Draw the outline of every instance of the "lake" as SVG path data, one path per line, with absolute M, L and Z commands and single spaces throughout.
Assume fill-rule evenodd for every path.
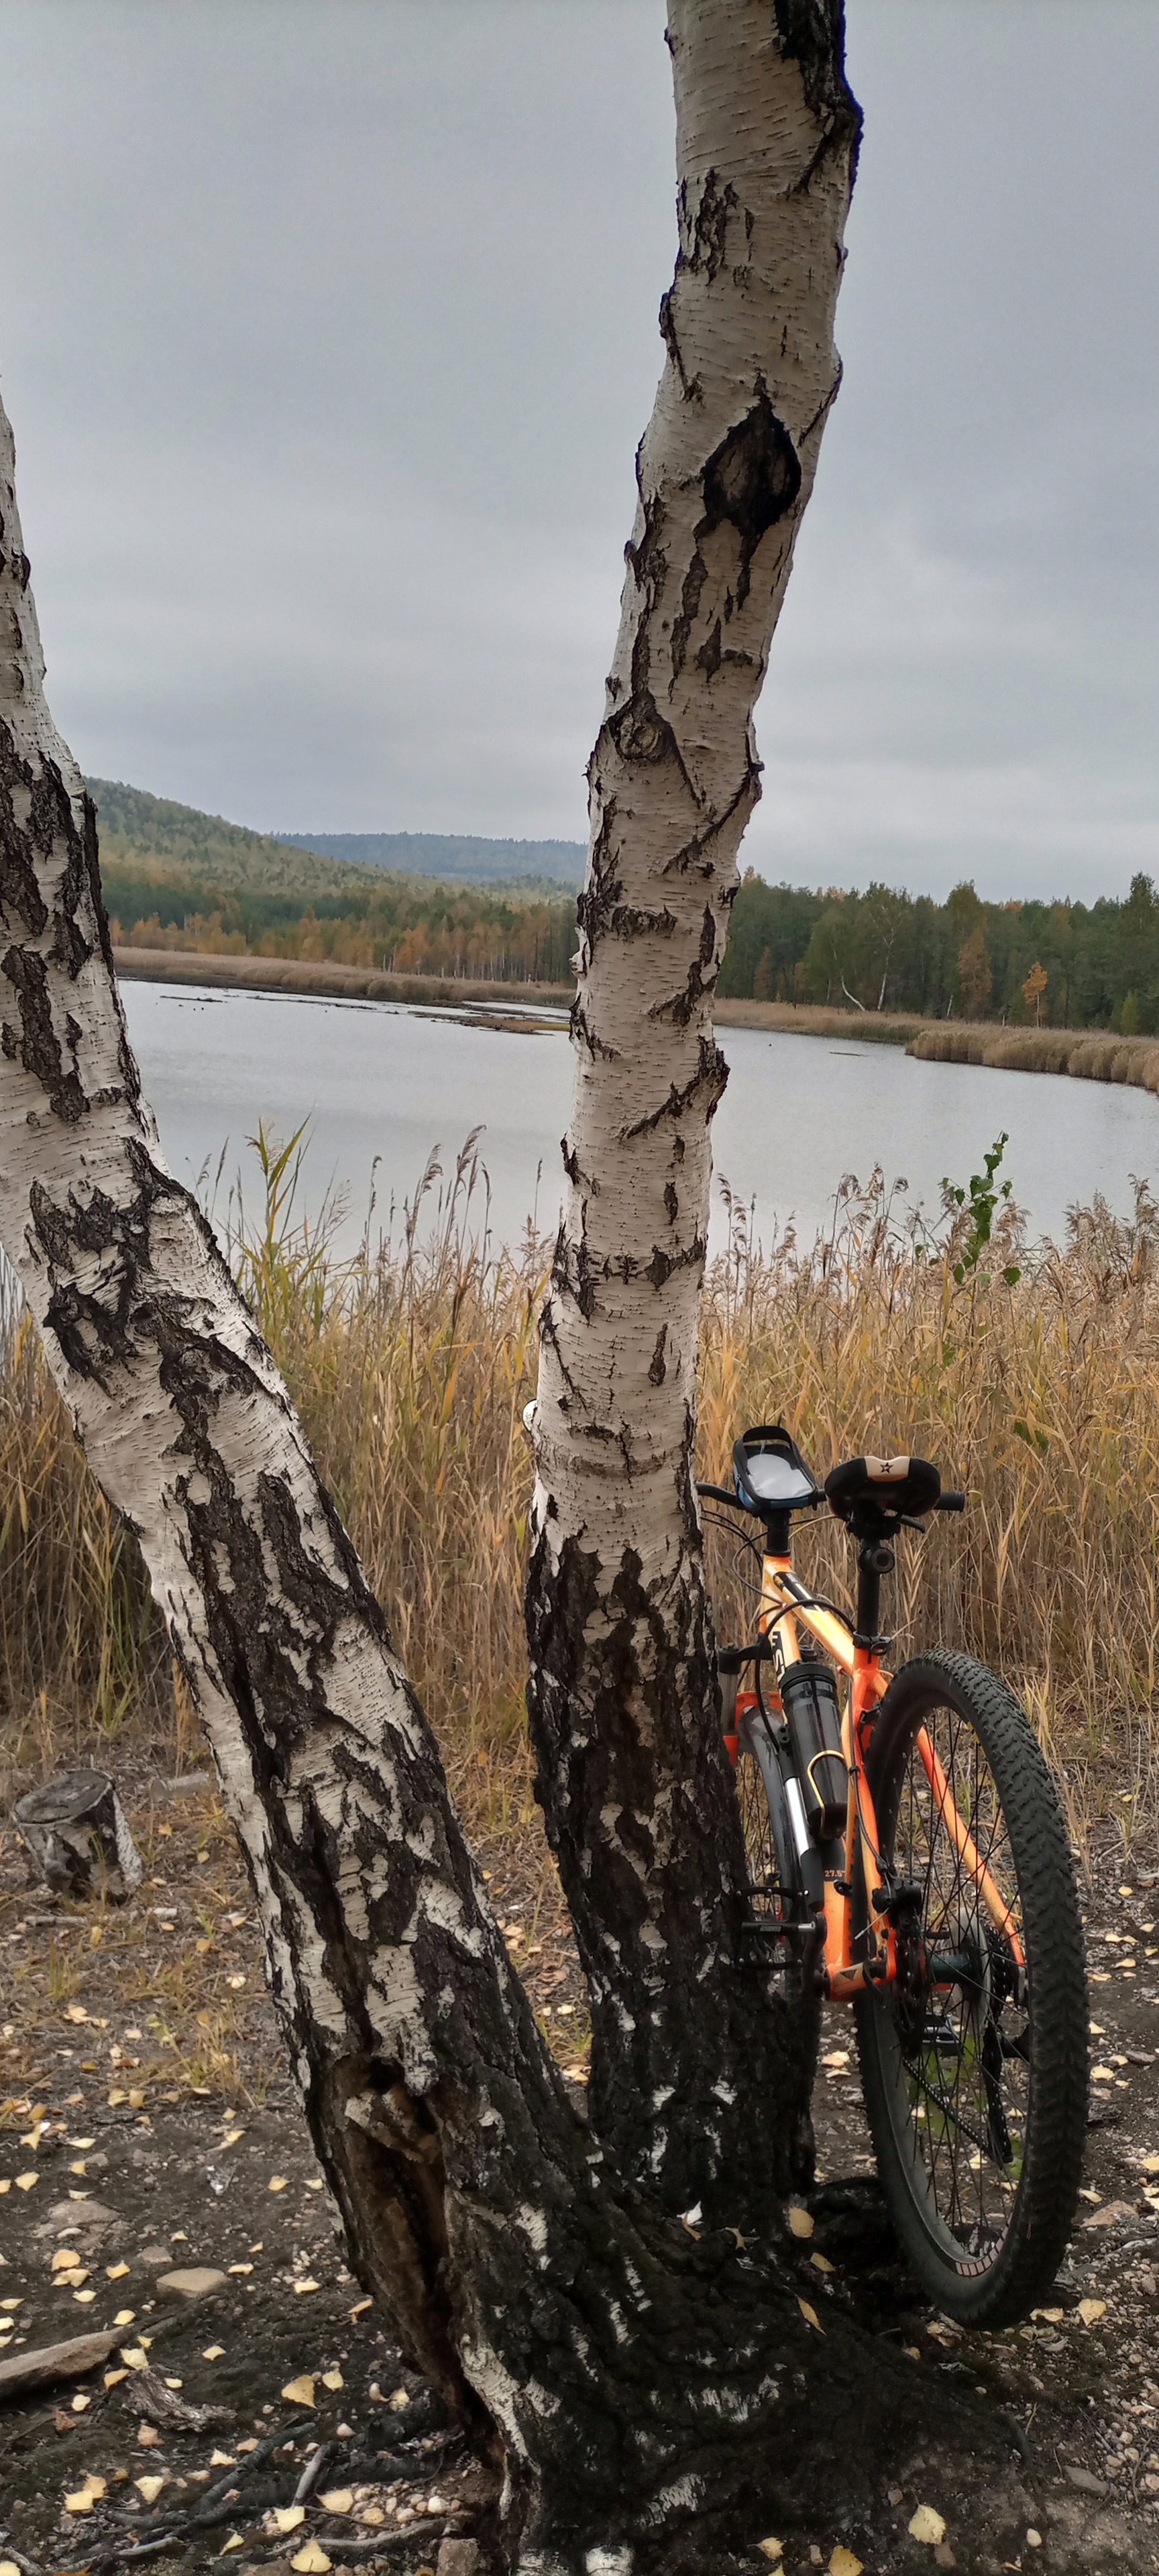
M 562 1183 L 559 1147 L 570 1105 L 570 1051 L 563 1030 L 472 1027 L 447 1014 L 401 1006 L 128 982 L 121 986 L 129 1027 L 172 1170 L 192 1186 L 225 1155 L 217 1209 L 241 1164 L 248 1197 L 257 1195 L 255 1159 L 246 1147 L 260 1120 L 283 1140 L 308 1120 L 307 1198 L 312 1212 L 331 1183 L 348 1202 L 343 1238 L 352 1245 L 360 1233 L 377 1160 L 375 1225 L 411 1194 L 435 1146 L 446 1171 L 472 1127 L 481 1127 L 494 1237 L 514 1241 L 533 1212 L 546 1227 L 558 1207 Z M 732 1074 L 714 1129 L 716 1168 L 740 1199 L 755 1202 L 757 1230 L 766 1238 L 792 1220 L 807 1238 L 824 1223 L 843 1175 L 867 1177 L 878 1162 L 934 1215 L 943 1173 L 964 1182 L 1003 1128 L 1010 1136 L 1004 1165 L 1035 1234 L 1062 1232 L 1067 1206 L 1101 1190 L 1120 1214 L 1131 1207 L 1130 1175 L 1159 1171 L 1159 1102 L 1143 1091 L 1065 1078 L 920 1062 L 895 1047 L 729 1028 L 719 1034 Z M 713 1244 L 724 1242 L 726 1219 L 718 1182 L 714 1185 Z

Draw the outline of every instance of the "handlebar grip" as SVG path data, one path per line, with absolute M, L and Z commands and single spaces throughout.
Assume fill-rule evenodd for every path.
M 697 1493 L 701 1498 L 717 1500 L 739 1510 L 745 1509 L 735 1492 L 731 1492 L 712 1483 L 698 1482 L 696 1486 Z
M 935 1510 L 960 1513 L 965 1511 L 967 1499 L 965 1493 L 958 1491 L 943 1491 L 934 1506 Z

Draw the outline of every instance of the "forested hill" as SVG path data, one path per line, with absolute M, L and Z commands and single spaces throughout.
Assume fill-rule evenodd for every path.
M 291 847 L 306 848 L 346 862 L 368 864 L 407 875 L 436 877 L 446 882 L 513 885 L 548 882 L 577 893 L 582 883 L 587 847 L 582 842 L 500 839 L 419 833 L 373 834 L 284 834 L 276 836 Z
M 575 937 L 575 899 L 558 884 L 481 885 L 390 873 L 380 864 L 358 863 L 285 842 L 117 782 L 89 780 L 97 809 L 104 894 L 116 943 L 140 948 L 332 961 L 401 972 L 567 983 Z
M 94 778 L 85 781 L 97 809 L 102 868 L 107 880 L 128 868 L 137 875 L 142 867 L 179 871 L 182 876 L 225 890 L 263 894 L 342 893 L 359 878 L 372 886 L 379 872 L 366 868 L 352 870 L 328 855 L 291 849 L 275 838 L 128 785 Z
M 822 1002 L 850 1008 L 908 1010 L 931 1015 L 1159 1033 L 1159 900 L 1150 876 L 1136 875 L 1125 900 L 1101 898 L 1092 904 L 1032 901 L 984 902 L 969 882 L 958 885 L 943 904 L 876 884 L 862 894 L 772 886 L 749 871 L 738 892 L 719 990 L 723 996 Z

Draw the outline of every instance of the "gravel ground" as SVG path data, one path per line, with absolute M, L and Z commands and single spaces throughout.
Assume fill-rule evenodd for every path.
M 355 2562 L 411 2576 L 439 2567 L 467 2576 L 472 2534 L 488 2567 L 488 2486 L 347 2271 L 320 2174 L 286 2082 L 261 1978 L 253 1914 L 232 1839 L 207 1783 L 183 1791 L 126 1768 L 121 1784 L 147 1870 L 130 1903 L 72 1904 L 34 1886 L 14 1835 L 0 1836 L 0 1958 L 6 1965 L 0 2063 L 0 2361 L 79 2334 L 106 2333 L 109 2357 L 83 2375 L 0 2403 L 0 2570 L 110 2569 L 152 2542 L 149 2564 L 318 2569 Z M 874 2183 L 848 2015 L 829 2012 L 816 2103 L 819 2181 L 797 2223 L 802 2285 L 823 2326 L 826 2301 L 841 2301 L 914 2357 L 914 2443 L 895 2461 L 866 2460 L 856 2511 L 782 2534 L 785 2568 L 902 2576 L 922 2568 L 1159 2572 L 1159 1882 L 1097 1864 L 1086 1891 L 1096 2065 L 1082 2221 L 1050 2305 L 1024 2326 L 998 2335 L 961 2333 L 917 2299 L 899 2263 Z M 582 2100 L 588 2024 L 565 1912 L 537 1834 L 488 1850 L 493 1896 L 549 2040 Z M 970 2485 L 939 2462 L 938 2405 L 947 2382 L 990 2429 Z M 760 2551 L 713 2562 L 712 2576 L 778 2563 Z

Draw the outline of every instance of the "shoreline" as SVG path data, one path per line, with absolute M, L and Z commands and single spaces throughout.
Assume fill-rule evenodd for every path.
M 416 1004 L 455 1011 L 466 1008 L 477 1011 L 480 1005 L 518 1002 L 534 1007 L 570 1008 L 574 987 L 540 982 L 519 983 L 400 974 L 327 961 L 298 960 L 119 947 L 113 949 L 114 968 L 119 979 L 353 999 Z
M 862 1014 L 819 1005 L 720 998 L 712 1014 L 718 1029 L 734 1027 L 899 1047 L 916 1059 L 1103 1081 L 1141 1088 L 1159 1096 L 1159 1039 L 1115 1033 L 927 1020 L 916 1014 Z M 574 998 L 572 985 L 408 975 L 332 962 L 119 947 L 112 954 L 119 979 L 412 1005 L 477 1017 L 488 1008 L 566 1011 Z

